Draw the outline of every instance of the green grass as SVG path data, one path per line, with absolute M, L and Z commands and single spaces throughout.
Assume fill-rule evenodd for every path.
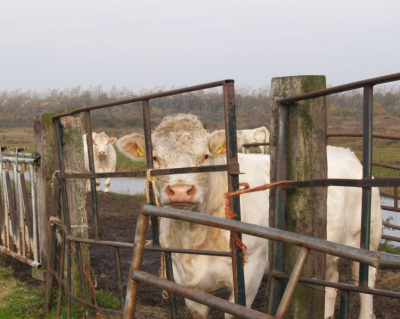
M 134 198 L 139 200 L 143 200 L 146 201 L 147 199 L 146 195 L 142 194 L 136 194 L 132 195 L 128 194 L 122 194 L 111 192 L 109 192 L 109 196 L 117 197 L 122 198 Z
M 133 161 L 123 154 L 116 148 L 115 148 L 117 155 L 116 171 L 132 171 L 145 170 L 147 169 L 147 165 L 146 161 L 135 162 Z
M 385 242 L 380 244 L 378 248 L 378 251 L 384 251 L 382 252 L 393 254 L 400 255 L 400 250 L 399 248 L 394 246 L 389 243 Z
M 41 318 L 52 319 L 56 318 L 56 299 L 57 289 L 53 288 L 52 304 L 52 308 L 49 314 L 45 315 L 43 310 L 45 295 L 45 291 L 41 289 L 29 286 L 25 283 L 20 281 L 13 276 L 13 269 L 3 267 L 3 262 L 8 256 L 0 252 L 0 319 L 32 319 Z M 98 306 L 104 308 L 117 310 L 120 309 L 119 297 L 113 293 L 106 292 L 102 290 L 98 290 L 96 295 Z M 71 319 L 79 319 L 83 318 L 83 307 L 73 301 L 71 304 Z M 60 318 L 66 318 L 65 297 L 61 309 L 61 314 Z M 90 318 L 96 318 L 96 314 L 90 310 Z M 112 318 L 103 314 L 103 319 Z

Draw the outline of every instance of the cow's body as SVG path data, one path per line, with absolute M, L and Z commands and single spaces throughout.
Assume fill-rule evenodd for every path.
M 98 134 L 94 132 L 92 133 L 93 143 L 93 155 L 95 172 L 98 173 L 114 172 L 116 164 L 116 151 L 112 145 L 117 139 L 114 137 L 109 138 L 108 135 L 103 132 Z M 87 138 L 87 134 L 83 134 L 83 138 L 84 152 L 85 168 L 88 173 L 89 171 L 88 153 Z M 109 192 L 109 187 L 111 178 L 105 178 L 105 188 L 104 192 L 107 193 Z M 96 179 L 96 190 L 100 192 L 100 179 Z M 86 180 L 86 191 L 90 192 L 90 180 Z
M 248 147 L 246 151 L 246 148 L 242 146 L 243 144 L 262 143 L 269 143 L 270 137 L 270 133 L 268 129 L 264 126 L 253 129 L 249 129 L 239 130 L 237 131 L 238 141 L 238 145 L 240 140 L 242 144 L 239 146 L 242 147 L 242 153 L 245 153 L 249 154 L 249 149 Z M 267 154 L 269 150 L 269 146 L 259 145 L 262 154 Z
M 179 115 L 173 118 L 165 118 L 153 134 L 153 151 L 155 168 L 171 168 L 222 164 L 226 164 L 225 135 L 222 131 L 207 134 L 196 117 L 189 115 Z M 183 174 L 164 176 L 157 181 L 162 206 L 189 210 L 221 217 L 225 217 L 224 206 L 224 194 L 227 190 L 227 180 L 225 171 L 217 173 Z M 223 288 L 231 290 L 230 302 L 234 302 L 232 274 L 232 264 L 230 258 L 199 255 L 179 254 L 172 254 L 174 277 L 177 283 L 209 293 L 213 293 Z M 361 204 L 361 190 L 356 188 L 328 187 L 328 217 L 327 234 L 328 240 L 359 247 Z M 186 222 L 162 218 L 160 224 L 160 240 L 164 246 L 180 248 L 205 249 L 223 251 L 229 250 L 229 232 Z M 258 290 L 262 278 L 268 269 L 268 241 L 260 238 L 243 235 L 243 241 L 247 248 L 246 254 L 248 261 L 245 266 L 246 304 L 250 307 Z M 361 178 L 361 164 L 351 151 L 339 148 L 328 147 L 328 178 Z M 239 176 L 240 182 L 248 182 L 251 188 L 269 183 L 270 157 L 256 154 L 239 154 L 240 171 L 244 173 Z M 241 195 L 241 215 L 242 221 L 264 226 L 268 226 L 269 218 L 269 190 Z M 121 138 L 117 144 L 120 150 L 136 161 L 145 148 L 143 135 L 133 134 Z M 379 195 L 374 189 L 373 198 L 371 249 L 376 249 L 379 243 L 382 224 L 379 203 Z M 208 307 L 186 299 L 189 310 L 194 318 L 205 318 L 208 313 Z M 337 258 L 327 256 L 327 279 L 337 281 Z M 333 315 L 333 308 L 336 291 L 327 289 L 326 300 L 326 317 Z M 372 298 L 362 298 L 362 318 L 372 318 Z M 370 271 L 370 285 L 374 286 L 375 270 Z

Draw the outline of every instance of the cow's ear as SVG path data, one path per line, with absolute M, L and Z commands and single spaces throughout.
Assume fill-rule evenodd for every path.
M 120 152 L 121 152 L 130 158 L 135 161 L 145 160 L 146 158 L 145 143 L 145 139 L 144 135 L 135 133 L 128 135 L 124 136 L 117 141 L 116 145 Z
M 108 141 L 110 144 L 114 144 L 117 140 L 117 138 L 116 137 L 112 137 L 108 139 Z
M 227 153 L 226 152 L 226 139 L 224 130 L 221 130 L 217 131 L 212 132 L 214 133 L 209 134 L 208 139 L 209 149 L 212 155 L 216 156 Z

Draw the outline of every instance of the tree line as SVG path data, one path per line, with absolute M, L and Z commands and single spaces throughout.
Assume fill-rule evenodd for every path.
M 118 88 L 114 87 L 105 91 L 101 86 L 85 88 L 77 86 L 72 88 L 56 89 L 50 89 L 42 92 L 28 90 L 0 91 L 0 123 L 1 127 L 31 126 L 37 115 L 49 113 L 87 106 L 101 104 L 123 99 L 128 99 L 140 96 L 176 89 L 172 87 L 168 89 L 163 86 L 137 91 L 127 88 Z M 223 96 L 221 88 L 211 89 L 156 99 L 150 101 L 150 110 L 153 121 L 158 122 L 166 115 L 180 113 L 192 113 L 198 115 L 207 126 L 218 127 L 223 119 Z M 251 128 L 263 125 L 268 126 L 271 106 L 269 85 L 258 88 L 236 85 L 235 91 L 238 128 Z M 105 108 L 91 112 L 93 122 L 106 127 L 117 126 L 142 126 L 142 112 L 140 103 L 132 103 L 128 105 Z M 329 96 L 327 100 L 327 107 L 328 115 L 341 118 L 362 117 L 363 103 L 363 97 L 361 89 L 348 92 Z M 383 116 L 400 117 L 400 86 L 391 84 L 374 87 L 374 115 Z

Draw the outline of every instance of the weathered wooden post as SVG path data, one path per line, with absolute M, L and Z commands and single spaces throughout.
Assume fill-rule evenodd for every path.
M 41 262 L 47 266 L 48 256 L 49 230 L 48 222 L 51 216 L 57 217 L 53 209 L 53 199 L 52 178 L 55 171 L 56 164 L 55 135 L 55 128 L 51 117 L 57 113 L 37 116 L 34 125 L 36 150 L 41 154 L 41 164 L 37 176 L 37 186 L 38 192 L 37 196 L 38 214 L 39 246 L 39 251 Z M 61 118 L 61 123 L 63 130 L 63 141 L 64 161 L 66 170 L 78 172 L 84 172 L 84 160 L 82 136 L 84 133 L 82 115 Z M 88 227 L 86 209 L 85 179 L 67 179 L 68 204 L 71 226 L 73 234 L 79 237 L 88 238 Z M 80 287 L 77 263 L 73 261 L 72 266 L 72 289 L 75 294 L 80 295 Z M 81 244 L 82 257 L 85 265 L 90 265 L 89 251 L 87 245 Z
M 323 179 L 327 178 L 326 137 L 326 97 L 285 104 L 276 103 L 278 99 L 326 88 L 326 81 L 325 76 L 295 76 L 289 77 L 273 78 L 271 84 L 272 112 L 271 123 L 271 183 L 282 179 L 297 181 Z M 310 188 L 302 188 L 285 191 L 275 187 L 270 194 L 270 226 L 309 236 L 326 239 L 327 204 L 327 188 L 320 187 Z M 322 290 L 299 284 L 297 287 L 286 316 L 288 318 L 324 318 L 324 305 L 325 295 Z M 270 241 L 270 271 L 281 271 L 290 275 L 300 249 L 296 246 L 284 245 Z M 302 273 L 304 277 L 320 279 L 325 279 L 325 255 L 320 253 L 311 252 Z M 268 313 L 275 315 L 284 284 L 276 279 L 271 279 L 269 297 Z

